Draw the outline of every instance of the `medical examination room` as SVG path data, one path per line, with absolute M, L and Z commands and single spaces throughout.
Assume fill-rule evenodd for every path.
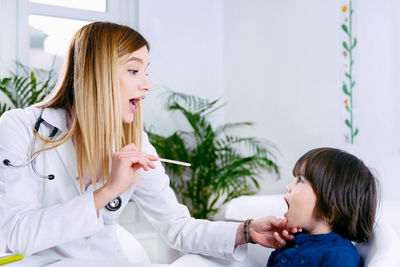
M 166 266 L 177 267 L 337 266 L 400 267 L 400 32 L 400 0 L 392 0 L 7 0 L 0 1 L 0 265 L 15 267 L 117 266 L 124 267 Z

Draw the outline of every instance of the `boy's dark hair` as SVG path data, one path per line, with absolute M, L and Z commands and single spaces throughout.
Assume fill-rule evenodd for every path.
M 377 205 L 377 183 L 376 179 L 369 169 L 363 162 L 356 157 L 344 151 L 332 148 L 318 148 L 310 151 L 303 155 L 296 163 L 293 169 L 293 175 L 296 177 L 302 176 L 310 182 L 317 197 L 317 201 L 314 211 L 314 215 L 316 219 L 322 219 L 326 218 L 331 225 L 333 231 L 346 238 L 352 241 L 361 242 L 367 242 L 372 235 Z

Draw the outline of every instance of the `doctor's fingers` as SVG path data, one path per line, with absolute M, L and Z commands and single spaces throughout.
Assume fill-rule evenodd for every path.
M 136 169 L 142 168 L 146 171 L 150 169 L 148 168 L 154 169 L 155 167 L 154 163 L 149 159 L 145 157 L 142 154 L 144 153 L 130 153 L 132 154 L 125 153 L 127 154 L 119 155 L 118 160 L 118 161 L 122 162 L 126 166 L 133 167 Z
M 120 151 L 115 153 L 115 155 L 122 157 L 128 157 L 132 156 L 143 157 L 149 160 L 154 161 L 158 160 L 160 159 L 156 156 L 142 152 L 136 151 Z
M 121 149 L 119 150 L 122 151 L 136 151 L 138 150 L 136 145 L 133 143 L 131 143 L 125 146 Z
M 275 246 L 278 248 L 285 246 L 287 242 L 286 241 L 286 240 L 282 238 L 282 237 L 278 232 L 274 232 L 273 235 L 277 245 Z

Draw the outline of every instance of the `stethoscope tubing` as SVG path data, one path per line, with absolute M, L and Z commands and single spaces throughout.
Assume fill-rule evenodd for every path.
M 28 165 L 34 160 L 38 157 L 39 154 L 37 154 L 34 156 L 28 161 L 26 163 L 17 165 L 18 164 L 12 164 L 9 159 L 4 159 L 3 164 L 9 167 L 16 168 L 26 167 Z
M 35 159 L 38 157 L 39 153 L 35 155 L 33 155 L 32 151 L 35 143 L 36 141 L 36 137 L 35 135 L 31 144 L 32 149 L 31 152 L 31 158 L 26 162 L 22 164 L 15 164 L 11 163 L 9 159 L 5 159 L 3 160 L 3 164 L 8 167 L 15 168 L 20 168 L 28 166 L 30 164 L 35 175 L 39 177 L 44 179 L 53 180 L 56 176 L 52 174 L 45 175 L 41 174 L 36 170 Z M 122 204 L 122 200 L 120 196 L 118 196 L 118 197 L 108 203 L 105 207 L 106 209 L 110 211 L 114 211 L 118 210 L 121 206 Z M 42 122 L 44 121 L 41 114 L 36 122 L 34 127 L 37 133 L 39 129 Z M 53 138 L 57 133 L 59 128 L 55 127 L 54 127 L 49 136 L 49 138 Z
M 13 168 L 18 168 L 25 167 L 30 164 L 35 175 L 39 177 L 44 179 L 53 180 L 56 176 L 52 174 L 45 175 L 41 174 L 36 170 L 35 159 L 38 157 L 39 153 L 35 154 L 34 156 L 32 151 L 36 141 L 36 137 L 35 135 L 31 143 L 31 158 L 26 162 L 22 164 L 15 164 L 11 163 L 9 159 L 4 159 L 3 162 L 4 165 Z M 42 113 L 40 115 L 36 122 L 34 127 L 36 131 L 37 133 L 39 129 L 41 124 L 44 120 L 42 117 Z M 49 136 L 49 138 L 53 138 L 57 133 L 59 128 L 55 127 L 54 127 Z

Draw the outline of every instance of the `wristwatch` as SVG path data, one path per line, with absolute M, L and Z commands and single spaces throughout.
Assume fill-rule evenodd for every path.
M 253 241 L 250 234 L 250 228 L 249 230 L 250 224 L 255 220 L 253 219 L 247 219 L 244 223 L 244 241 L 245 239 L 246 243 L 250 243 L 254 244 L 257 243 Z

